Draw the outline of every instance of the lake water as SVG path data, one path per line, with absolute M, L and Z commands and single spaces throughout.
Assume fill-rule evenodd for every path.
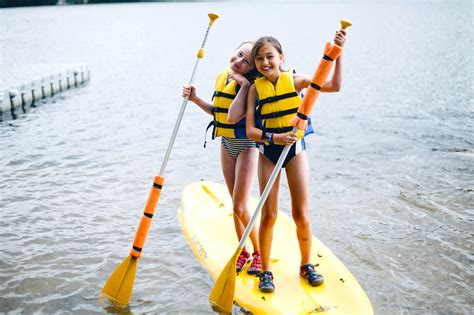
M 0 313 L 101 313 L 118 311 L 96 299 L 109 275 L 128 254 L 154 175 L 158 173 L 181 102 L 181 86 L 187 83 L 208 22 L 207 13 L 215 11 L 221 15 L 211 31 L 196 82 L 200 96 L 211 95 L 216 73 L 227 65 L 229 55 L 240 42 L 270 34 L 281 40 L 286 56 L 286 65 L 311 75 L 320 58 L 325 41 L 331 40 L 341 18 L 349 18 L 355 25 L 349 29 L 344 57 L 344 79 L 341 93 L 321 95 L 312 115 L 318 132 L 308 138 L 311 179 L 311 219 L 314 233 L 338 256 L 363 286 L 377 314 L 472 314 L 474 305 L 472 286 L 474 278 L 473 221 L 474 208 L 473 1 L 310 1 L 304 2 L 154 3 L 0 9 L 0 75 L 4 83 L 25 75 L 14 70 L 18 65 L 87 63 L 93 80 L 85 87 L 57 96 L 14 120 L 7 119 L 0 123 Z M 166 171 L 167 181 L 139 264 L 131 305 L 123 312 L 144 313 L 212 313 L 207 300 L 213 281 L 194 258 L 182 235 L 176 215 L 183 186 L 203 178 L 223 183 L 218 160 L 219 141 L 208 141 L 208 147 L 203 150 L 204 129 L 210 119 L 193 104 L 189 104 Z M 287 190 L 282 188 L 281 209 L 288 213 L 290 208 Z

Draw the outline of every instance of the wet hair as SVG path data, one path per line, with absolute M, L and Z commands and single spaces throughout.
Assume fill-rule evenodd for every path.
M 252 53 L 251 52 L 250 62 L 251 70 L 244 75 L 245 78 L 251 83 L 258 77 L 259 73 L 257 69 L 256 68 L 254 60 Z M 251 44 L 253 49 L 253 45 L 255 45 L 255 41 L 244 41 L 239 44 L 239 46 L 234 50 L 236 51 L 244 45 L 247 44 Z
M 271 36 L 263 36 L 258 39 L 253 46 L 251 56 L 252 54 L 252 59 L 255 64 L 255 60 L 256 56 L 261 48 L 267 43 L 271 45 L 277 50 L 279 54 L 283 54 L 283 50 L 281 45 L 279 41 L 275 38 Z M 280 64 L 280 71 L 285 71 L 284 68 L 283 70 Z

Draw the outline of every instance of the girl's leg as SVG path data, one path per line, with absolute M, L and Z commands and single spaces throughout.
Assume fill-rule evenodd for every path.
M 309 207 L 308 203 L 309 195 L 309 167 L 306 152 L 303 151 L 291 159 L 291 160 L 286 166 L 286 171 L 289 189 L 290 190 L 292 209 L 292 216 L 296 225 L 297 236 L 300 248 L 301 258 L 301 266 L 310 263 L 311 247 L 312 236 L 311 231 L 311 224 L 309 218 Z
M 233 201 L 233 207 L 234 215 L 238 217 L 244 228 L 247 226 L 251 216 L 249 210 L 249 200 L 253 183 L 257 168 L 257 164 L 258 148 L 250 148 L 243 151 L 238 155 L 235 167 L 235 176 L 233 193 L 232 197 Z M 254 251 L 259 251 L 259 246 L 257 236 L 257 230 L 254 226 L 249 236 L 253 245 Z M 241 234 L 243 234 L 243 230 Z
M 262 209 L 260 226 L 258 234 L 262 261 L 262 271 L 270 271 L 270 258 L 273 235 L 273 228 L 277 217 L 278 209 L 278 197 L 280 177 L 281 172 L 279 173 Z M 262 154 L 259 154 L 258 177 L 259 178 L 260 194 L 262 194 L 268 181 L 275 166 L 273 163 Z
M 221 166 L 225 181 L 230 195 L 233 196 L 234 187 L 235 183 L 235 177 L 236 161 L 225 149 L 221 144 Z M 234 215 L 233 218 L 236 231 L 239 241 L 243 234 L 244 229 L 245 229 L 243 225 L 239 219 L 238 216 Z

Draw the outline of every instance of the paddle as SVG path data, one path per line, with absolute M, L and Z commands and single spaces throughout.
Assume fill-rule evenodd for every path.
M 184 97 L 182 105 L 170 139 L 163 163 L 160 170 L 159 175 L 154 177 L 153 185 L 150 192 L 145 208 L 144 213 L 141 219 L 133 242 L 133 246 L 129 256 L 122 262 L 112 274 L 102 289 L 102 294 L 115 304 L 123 305 L 127 305 L 130 300 L 134 283 L 138 259 L 141 255 L 142 248 L 146 239 L 160 194 L 165 181 L 164 174 L 169 157 L 188 101 L 188 97 Z M 210 19 L 201 48 L 198 50 L 197 57 L 189 83 L 191 85 L 194 81 L 195 75 L 199 60 L 203 58 L 205 53 L 204 48 L 208 35 L 209 31 L 215 20 L 219 17 L 217 14 L 209 13 L 208 15 Z
M 281 169 L 283 163 L 287 156 L 291 146 L 287 145 L 283 150 L 267 183 L 255 210 L 242 236 L 238 246 L 235 252 L 226 265 L 219 276 L 210 294 L 209 300 L 213 307 L 220 311 L 227 312 L 232 312 L 232 306 L 234 298 L 236 271 L 236 262 L 246 242 L 248 236 L 254 225 L 256 220 Z M 296 134 L 300 125 L 299 120 L 305 121 L 311 110 L 323 83 L 315 84 L 315 82 L 325 82 L 334 59 L 335 61 L 342 51 L 341 47 L 327 43 L 323 57 L 313 77 L 310 87 L 303 99 L 298 111 L 296 120 L 292 122 L 293 128 L 292 132 Z M 352 25 L 349 21 L 341 20 L 341 28 L 343 29 Z M 307 93 L 311 90 L 315 91 L 315 93 Z

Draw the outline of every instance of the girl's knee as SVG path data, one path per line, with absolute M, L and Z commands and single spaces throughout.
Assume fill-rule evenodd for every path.
M 242 218 L 247 211 L 247 208 L 245 204 L 238 204 L 238 203 L 233 205 L 233 212 L 237 217 Z
M 277 211 L 265 211 L 262 213 L 261 220 L 261 225 L 264 226 L 273 226 L 276 221 L 277 217 Z
M 295 211 L 293 214 L 293 219 L 295 223 L 298 227 L 305 227 L 309 225 L 310 225 L 309 214 L 308 216 L 308 211 Z

